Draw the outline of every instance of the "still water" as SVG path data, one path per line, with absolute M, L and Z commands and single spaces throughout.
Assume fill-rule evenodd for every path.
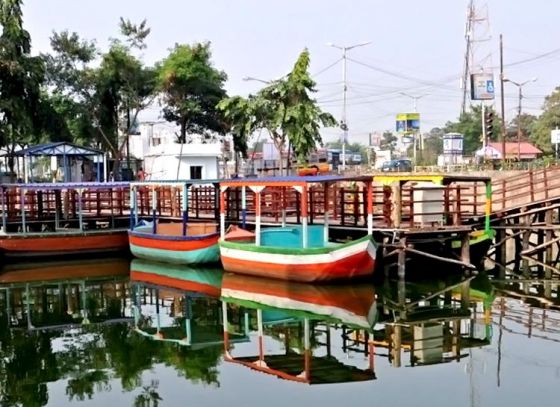
M 219 269 L 174 267 L 134 260 L 111 259 L 105 260 L 10 266 L 0 273 L 0 406 L 226 406 L 342 405 L 356 402 L 366 405 L 407 406 L 485 406 L 558 405 L 556 390 L 560 384 L 560 313 L 557 282 L 494 280 L 485 273 L 472 277 L 457 275 L 442 280 L 405 282 L 386 280 L 374 285 L 312 286 L 224 274 Z

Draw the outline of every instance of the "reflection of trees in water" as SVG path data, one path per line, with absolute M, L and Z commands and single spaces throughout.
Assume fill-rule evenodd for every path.
M 69 399 L 81 401 L 92 398 L 96 392 L 111 391 L 111 380 L 119 379 L 124 390 L 131 392 L 141 388 L 141 392 L 135 399 L 134 406 L 157 406 L 161 398 L 157 392 L 157 382 L 143 383 L 141 375 L 159 363 L 175 368 L 180 375 L 193 382 L 219 385 L 217 366 L 222 354 L 222 346 L 217 346 L 196 350 L 189 349 L 172 343 L 164 343 L 151 340 L 133 332 L 128 324 L 115 324 L 113 325 L 93 325 L 70 331 L 34 331 L 0 329 L 0 399 L 3 407 L 20 405 L 31 406 L 45 406 L 48 402 L 47 383 L 68 379 L 66 393 Z M 56 338 L 65 345 L 53 353 L 52 342 Z

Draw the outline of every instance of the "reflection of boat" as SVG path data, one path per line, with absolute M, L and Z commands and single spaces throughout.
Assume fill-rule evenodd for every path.
M 322 285 L 318 286 L 301 283 L 273 280 L 257 277 L 226 274 L 223 281 L 222 290 L 222 299 L 248 308 L 268 310 L 271 316 L 274 310 L 280 310 L 284 314 L 297 318 L 307 317 L 313 320 L 341 323 L 357 328 L 370 329 L 375 322 L 376 314 L 375 294 L 372 286 L 367 284 L 339 285 Z
M 36 283 L 60 281 L 101 279 L 106 277 L 121 276 L 127 275 L 129 271 L 129 259 L 116 258 L 114 259 L 107 259 L 62 261 L 39 263 L 29 263 L 13 264 L 4 266 L 0 272 L 0 286 L 7 285 L 14 285 L 26 283 Z
M 222 280 L 223 272 L 219 267 L 212 268 L 192 267 L 159 263 L 143 260 L 135 259 L 131 262 L 130 269 L 130 277 L 133 282 L 138 282 L 156 286 L 173 288 L 179 290 L 202 294 L 213 297 L 219 297 Z
M 233 179 L 220 182 L 222 232 L 225 232 L 225 224 L 226 190 L 242 189 L 242 209 L 246 213 L 247 189 L 254 194 L 255 226 L 254 238 L 240 241 L 237 233 L 226 233 L 219 243 L 221 260 L 225 270 L 231 272 L 293 281 L 320 282 L 358 278 L 372 275 L 374 268 L 377 248 L 371 236 L 372 231 L 371 216 L 368 215 L 369 235 L 360 239 L 345 243 L 329 241 L 329 215 L 330 211 L 329 186 L 337 183 L 354 181 L 367 182 L 371 178 L 323 176 L 305 176 L 303 177 L 284 177 Z M 282 227 L 261 229 L 262 193 L 268 191 L 278 193 L 279 197 L 277 204 L 282 214 Z M 308 199 L 311 186 L 319 184 L 327 194 L 323 201 L 323 225 L 308 225 L 309 204 Z M 286 212 L 290 207 L 287 197 L 292 191 L 296 190 L 296 211 L 301 214 L 301 225 L 287 225 Z M 372 206 L 371 201 L 368 210 L 371 215 Z
M 118 258 L 114 259 L 18 264 L 6 265 L 0 274 L 0 304 L 5 303 L 10 327 L 26 327 L 30 330 L 43 329 L 65 329 L 77 324 L 128 322 L 125 305 L 129 268 L 129 260 Z
M 236 356 L 231 342 L 229 329 L 224 329 L 225 361 L 241 365 L 257 371 L 273 375 L 283 379 L 310 384 L 324 384 L 372 380 L 376 378 L 373 368 L 373 352 L 367 360 L 367 367 L 362 368 L 346 364 L 332 355 L 331 324 L 341 324 L 362 331 L 371 331 L 376 317 L 375 297 L 373 287 L 366 285 L 340 286 L 315 286 L 291 282 L 282 282 L 254 277 L 227 274 L 224 278 L 222 292 L 224 327 L 228 327 L 229 317 L 229 305 L 235 305 L 244 309 L 256 309 L 258 341 L 258 351 L 256 355 Z M 284 353 L 264 354 L 271 346 L 264 347 L 265 334 L 283 343 Z M 314 347 L 321 347 L 320 356 L 314 354 Z M 324 343 L 319 339 L 321 335 L 325 336 Z M 298 350 L 299 345 L 303 345 L 303 349 Z
M 141 335 L 157 341 L 175 343 L 195 349 L 204 348 L 217 345 L 221 346 L 223 342 L 223 332 L 219 300 L 223 271 L 218 268 L 206 268 L 190 266 L 164 264 L 135 259 L 131 265 L 131 281 L 133 285 L 133 294 L 135 325 L 135 331 Z M 246 334 L 234 335 L 233 341 L 246 341 Z

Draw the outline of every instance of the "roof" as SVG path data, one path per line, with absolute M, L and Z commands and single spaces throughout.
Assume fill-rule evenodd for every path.
M 186 186 L 199 185 L 207 185 L 212 184 L 216 185 L 221 181 L 217 179 L 193 179 L 191 180 L 169 180 L 147 181 L 140 181 L 130 182 L 130 187 L 155 186 L 155 187 L 162 186 L 171 186 L 178 187 L 186 185 Z
M 42 144 L 29 147 L 15 152 L 15 156 L 95 156 L 105 154 L 100 150 L 99 150 L 74 144 L 67 142 L 56 142 L 52 143 Z
M 372 181 L 373 177 L 371 176 L 340 176 L 327 175 L 323 176 L 295 176 L 273 177 L 247 178 L 238 178 L 223 180 L 219 181 L 221 186 L 290 186 L 317 183 L 330 183 L 347 181 L 350 182 L 358 182 L 360 181 L 365 182 Z
M 543 154 L 543 152 L 532 144 L 528 142 L 523 142 L 519 143 L 515 142 L 506 142 L 505 145 L 506 155 L 514 155 L 518 154 L 525 155 L 534 155 Z M 503 153 L 502 146 L 502 142 L 492 142 L 487 144 L 493 148 L 501 154 Z
M 96 189 L 119 188 L 125 188 L 131 185 L 127 182 L 73 182 L 69 183 L 27 183 L 29 184 L 21 183 L 12 183 L 0 184 L 1 188 L 17 188 L 35 190 L 49 190 L 78 189 Z
M 454 182 L 487 182 L 491 181 L 491 177 L 479 176 L 446 175 L 442 174 L 407 174 L 397 173 L 393 175 L 389 174 L 377 175 L 373 177 L 374 182 L 378 182 L 386 185 L 395 182 L 399 182 L 403 183 L 411 181 L 416 182 L 430 182 L 441 185 L 447 185 Z

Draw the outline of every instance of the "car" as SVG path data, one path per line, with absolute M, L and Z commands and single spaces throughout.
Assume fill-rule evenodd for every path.
M 397 159 L 393 160 L 387 161 L 382 164 L 381 171 L 386 172 L 412 172 L 412 164 L 410 160 L 406 159 Z

